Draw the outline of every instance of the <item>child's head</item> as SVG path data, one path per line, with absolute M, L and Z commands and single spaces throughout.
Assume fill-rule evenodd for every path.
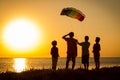
M 87 36 L 85 36 L 85 41 L 88 41 L 89 39 L 89 37 Z
M 99 36 L 98 38 L 97 36 L 95 41 L 98 43 L 100 40 Z
M 57 45 L 57 41 L 53 40 L 55 41 L 52 41 L 52 45 L 55 46 Z
M 74 32 L 70 32 L 69 35 L 72 39 L 74 36 Z

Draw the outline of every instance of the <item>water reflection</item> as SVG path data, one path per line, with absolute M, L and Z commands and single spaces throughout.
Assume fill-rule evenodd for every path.
M 26 58 L 14 58 L 14 62 L 13 67 L 16 73 L 17 72 L 21 72 L 25 70 L 26 68 Z

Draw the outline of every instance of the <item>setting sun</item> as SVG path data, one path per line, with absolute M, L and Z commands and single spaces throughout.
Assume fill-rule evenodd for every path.
M 67 48 L 67 44 L 66 43 L 61 37 L 70 32 L 74 32 L 74 38 L 78 40 L 78 42 L 83 42 L 84 40 L 84 36 L 89 36 L 90 48 L 89 47 L 90 57 L 94 56 L 92 51 L 95 40 L 96 37 L 100 37 L 101 51 L 101 57 L 120 57 L 120 48 L 119 50 L 120 42 L 120 20 L 119 16 L 120 12 L 120 4 L 119 6 L 120 0 L 90 0 L 11 0 L 0 0 L 0 58 L 9 57 L 15 58 L 28 57 L 40 58 L 47 57 L 51 57 L 50 52 L 51 46 L 52 48 L 51 42 L 54 40 L 58 41 L 57 42 L 57 46 L 59 50 L 60 57 L 66 57 Z M 74 19 L 74 12 L 70 14 L 68 13 L 64 16 L 61 15 L 62 10 L 70 7 L 73 9 L 77 9 L 77 11 L 81 11 L 85 16 L 84 20 L 82 22 L 78 20 Z M 81 53 L 82 51 L 81 47 L 78 44 L 77 51 L 78 57 L 82 57 Z
M 38 28 L 38 26 L 31 21 L 24 19 L 16 19 L 18 20 L 14 20 L 7 24 L 7 26 L 5 26 L 3 33 L 3 40 L 6 45 L 7 46 L 12 49 L 14 50 L 23 51 L 31 50 L 31 49 L 35 48 L 40 41 L 41 39 L 41 34 Z

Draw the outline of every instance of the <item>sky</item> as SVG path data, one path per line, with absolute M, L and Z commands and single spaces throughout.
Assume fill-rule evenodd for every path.
M 90 47 L 89 49 L 90 53 L 90 57 L 93 57 L 92 49 L 95 42 L 95 37 L 100 37 L 101 39 L 100 41 L 101 49 L 100 53 L 101 57 L 120 57 L 120 30 L 120 15 L 119 17 L 120 11 L 120 0 L 0 0 L 0 57 L 51 57 L 50 52 L 51 46 L 52 48 L 51 42 L 54 40 L 58 41 L 57 42 L 57 46 L 59 50 L 59 53 L 60 57 L 66 57 L 66 53 L 67 45 L 65 41 L 61 38 L 66 34 L 67 34 L 72 31 L 75 34 L 74 38 L 76 38 L 79 42 L 83 42 L 84 40 L 84 36 L 88 35 L 89 37 Z M 35 44 L 32 48 L 28 47 L 26 51 L 22 48 L 18 50 L 9 46 L 8 45 L 3 38 L 4 36 L 4 32 L 6 28 L 6 25 L 10 23 L 12 21 L 21 19 L 22 18 L 23 18 L 36 24 L 37 26 L 38 31 L 39 29 L 40 38 L 35 38 L 39 40 L 36 44 L 38 45 L 36 46 Z M 60 13 L 62 9 L 68 7 L 73 7 L 80 10 L 81 11 L 85 14 L 85 20 L 81 22 L 76 19 L 71 18 L 66 16 L 61 16 Z M 78 45 L 78 57 L 81 57 L 81 46 Z M 29 42 L 29 40 L 33 40 L 33 38 L 31 37 L 27 42 Z M 28 34 L 29 36 L 31 35 L 32 36 L 32 34 Z M 20 28 L 22 27 L 18 25 Z

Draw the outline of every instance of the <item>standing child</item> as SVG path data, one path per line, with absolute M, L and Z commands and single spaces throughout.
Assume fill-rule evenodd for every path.
M 89 39 L 89 37 L 87 36 L 84 37 L 85 41 L 84 42 L 78 43 L 81 47 L 82 45 L 82 64 L 84 64 L 84 69 L 87 70 L 88 70 L 89 66 L 89 50 L 90 42 L 88 41 Z
M 53 42 L 52 40 L 52 45 L 53 47 L 51 49 L 52 63 L 52 69 L 55 70 L 56 70 L 56 68 L 58 60 L 59 55 L 58 52 L 58 48 L 56 47 L 57 43 L 58 42 L 54 40 Z
M 96 42 L 93 47 L 94 60 L 95 62 L 96 69 L 99 69 L 100 67 L 100 48 L 101 50 L 100 45 L 99 43 L 100 39 L 99 37 L 96 37 L 95 43 Z
M 72 59 L 72 69 L 74 69 L 76 61 L 77 53 L 77 41 L 78 43 L 77 39 L 74 38 L 74 32 L 71 32 L 67 34 L 62 37 L 67 43 L 67 56 L 66 65 L 66 69 L 68 69 L 69 65 L 69 63 Z

